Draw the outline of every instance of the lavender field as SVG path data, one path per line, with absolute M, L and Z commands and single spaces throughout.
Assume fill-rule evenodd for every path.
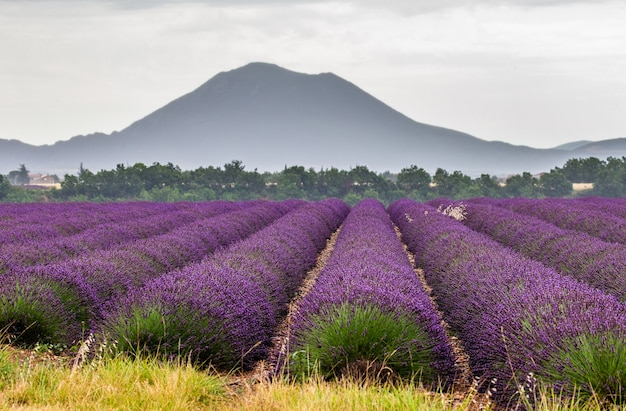
M 528 394 L 538 385 L 549 386 L 566 395 L 592 396 L 616 405 L 626 402 L 626 201 L 621 199 L 541 200 L 472 198 L 460 202 L 440 198 L 423 204 L 403 198 L 386 207 L 375 199 L 365 199 L 351 208 L 340 200 L 171 203 L 89 203 L 0 205 L 0 337 L 14 346 L 50 345 L 72 353 L 87 339 L 109 344 L 116 354 L 190 359 L 197 367 L 229 372 L 235 370 L 286 373 L 297 379 L 317 374 L 328 380 L 349 374 L 368 373 L 389 380 L 415 380 L 434 390 L 463 386 L 475 379 L 500 403 L 506 404 Z

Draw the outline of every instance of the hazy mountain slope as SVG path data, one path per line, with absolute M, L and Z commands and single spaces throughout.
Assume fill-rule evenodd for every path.
M 617 138 L 615 139 L 611 139 L 595 142 L 591 142 L 576 149 L 572 152 L 577 156 L 582 157 L 587 157 L 594 156 L 600 158 L 611 156 L 619 158 L 626 155 L 626 138 Z
M 538 172 L 562 165 L 574 152 L 563 150 L 542 150 L 496 142 L 488 142 L 461 132 L 416 122 L 391 108 L 351 83 L 331 73 L 312 75 L 293 72 L 272 64 L 252 63 L 243 67 L 218 74 L 195 90 L 173 101 L 117 133 L 80 136 L 50 146 L 32 147 L 0 147 L 0 165 L 5 173 L 8 158 L 12 169 L 24 162 L 32 170 L 45 169 L 53 174 L 58 170 L 77 169 L 81 163 L 92 171 L 115 168 L 116 164 L 171 162 L 186 170 L 209 165 L 220 166 L 235 159 L 242 161 L 247 168 L 262 171 L 280 170 L 286 165 L 299 165 L 316 168 L 333 166 L 344 169 L 364 164 L 371 170 L 396 172 L 413 163 L 433 173 L 438 166 L 450 171 L 459 170 L 471 175 L 485 173 L 501 175 L 525 171 Z
M 559 145 L 560 146 L 553 147 L 554 149 L 561 150 L 574 150 L 591 143 L 593 143 L 592 141 L 586 140 L 582 140 L 578 141 L 575 141 Z
M 311 75 L 295 73 L 270 64 L 253 63 L 236 70 L 219 74 L 191 93 L 176 100 L 122 131 L 133 140 L 149 135 L 157 147 L 172 146 L 172 137 L 178 133 L 174 143 L 196 147 L 194 151 L 183 154 L 181 149 L 168 150 L 170 155 L 182 154 L 175 162 L 187 166 L 222 163 L 237 158 L 251 167 L 274 170 L 294 164 L 319 168 L 333 166 L 344 168 L 365 164 L 371 169 L 396 171 L 405 166 L 416 164 L 433 171 L 438 167 L 494 173 L 529 164 L 521 158 L 530 153 L 552 165 L 551 152 L 480 140 L 467 134 L 415 122 L 376 99 L 354 85 L 330 73 Z

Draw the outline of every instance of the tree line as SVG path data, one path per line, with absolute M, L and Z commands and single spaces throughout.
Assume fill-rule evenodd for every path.
M 363 198 L 376 198 L 385 204 L 405 196 L 420 201 L 441 197 L 457 199 L 483 196 L 496 198 L 515 197 L 537 198 L 552 197 L 569 197 L 582 194 L 573 192 L 573 183 L 592 183 L 594 188 L 584 191 L 584 195 L 615 197 L 626 195 L 626 157 L 603 160 L 591 157 L 584 159 L 571 159 L 564 164 L 538 176 L 525 172 L 502 179 L 486 174 L 473 178 L 459 171 L 450 172 L 440 168 L 432 175 L 415 164 L 404 168 L 398 173 L 377 173 L 364 166 L 357 166 L 348 170 L 330 168 L 318 170 L 297 166 L 286 167 L 279 172 L 260 173 L 256 170 L 248 171 L 241 161 L 235 160 L 220 167 L 209 166 L 184 171 L 172 163 L 146 165 L 140 162 L 128 167 L 120 163 L 115 169 L 93 172 L 81 166 L 77 175 L 65 175 L 60 188 L 29 195 L 10 184 L 9 177 L 0 176 L 0 200 L 9 201 L 49 200 L 66 201 L 102 201 L 127 200 L 172 201 L 242 200 L 262 198 L 273 200 L 292 198 L 315 200 L 331 197 L 340 198 L 350 204 L 355 204 Z M 25 165 L 11 175 L 24 179 Z

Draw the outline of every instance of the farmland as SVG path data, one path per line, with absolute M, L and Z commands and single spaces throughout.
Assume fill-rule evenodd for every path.
M 11 362 L 23 349 L 55 352 L 54 359 L 73 373 L 88 373 L 104 362 L 126 368 L 147 357 L 150 365 L 179 364 L 185 372 L 216 376 L 196 395 L 223 398 L 221 391 L 236 375 L 243 390 L 260 380 L 255 395 L 280 380 L 288 382 L 276 390 L 293 390 L 303 386 L 322 391 L 331 382 L 360 381 L 361 387 L 381 384 L 399 398 L 408 394 L 441 399 L 442 392 L 449 396 L 448 406 L 464 407 L 454 394 L 478 395 L 493 408 L 545 406 L 546 392 L 574 405 L 588 400 L 597 405 L 620 407 L 626 402 L 626 241 L 626 202 L 620 199 L 538 200 L 473 198 L 461 201 L 438 199 L 423 203 L 403 198 L 386 207 L 377 200 L 364 199 L 352 207 L 340 200 L 230 201 L 163 203 L 141 202 L 0 205 L 0 329 L 4 345 L 0 353 L 0 392 L 16 389 Z

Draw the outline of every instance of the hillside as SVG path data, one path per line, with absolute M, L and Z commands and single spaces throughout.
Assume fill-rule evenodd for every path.
M 439 167 L 449 170 L 460 170 L 469 175 L 489 174 L 503 175 L 525 171 L 535 172 L 546 171 L 581 153 L 587 153 L 584 146 L 575 150 L 539 149 L 483 140 L 462 132 L 417 122 L 400 113 L 348 81 L 330 73 L 312 75 L 294 72 L 268 63 L 251 63 L 238 69 L 219 73 L 193 91 L 171 102 L 120 131 L 109 135 L 98 133 L 77 137 L 48 146 L 32 146 L 13 141 L 0 140 L 0 173 L 5 173 L 24 162 L 31 170 L 62 174 L 75 171 L 82 164 L 90 170 L 111 169 L 119 163 L 173 163 L 186 170 L 211 165 L 220 166 L 237 158 L 248 168 L 263 171 L 276 171 L 291 165 L 319 168 L 335 167 L 343 169 L 365 164 L 370 170 L 395 172 L 414 163 L 432 173 Z M 623 142 L 601 153 L 626 152 Z

